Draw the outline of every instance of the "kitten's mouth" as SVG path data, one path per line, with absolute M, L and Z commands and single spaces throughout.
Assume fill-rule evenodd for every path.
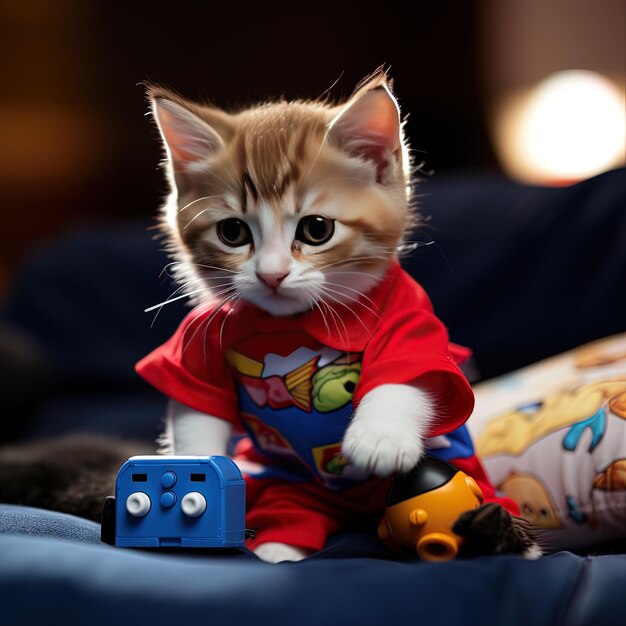
M 269 297 L 278 300 L 288 300 L 292 301 L 295 300 L 299 300 L 296 294 L 290 294 L 284 290 L 279 291 L 280 287 L 276 288 L 268 289 L 269 293 Z
M 302 294 L 297 291 L 287 290 L 279 286 L 276 290 L 268 288 L 252 290 L 245 295 L 242 294 L 244 299 L 271 314 L 280 316 L 297 314 L 309 310 L 311 306 L 307 299 L 302 297 Z

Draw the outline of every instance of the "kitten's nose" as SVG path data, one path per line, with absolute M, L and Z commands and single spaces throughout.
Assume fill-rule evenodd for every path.
M 285 273 L 262 273 L 256 272 L 256 276 L 267 286 L 272 289 L 276 289 L 284 279 L 288 276 L 289 272 Z

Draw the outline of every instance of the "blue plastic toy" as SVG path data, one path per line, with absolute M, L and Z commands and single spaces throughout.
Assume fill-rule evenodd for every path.
M 202 457 L 188 456 L 134 456 L 124 463 L 117 475 L 115 496 L 105 499 L 102 522 L 102 541 L 122 547 L 234 548 L 243 546 L 246 538 L 245 521 L 245 482 L 237 465 L 227 457 L 219 456 Z

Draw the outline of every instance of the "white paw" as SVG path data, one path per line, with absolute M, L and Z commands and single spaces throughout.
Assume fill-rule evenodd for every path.
M 423 440 L 433 419 L 433 403 L 427 394 L 418 388 L 407 385 L 383 385 L 369 392 L 362 400 L 345 434 L 342 446 L 343 455 L 354 465 L 382 477 L 395 473 L 406 473 L 415 467 L 423 455 L 424 449 Z
M 522 553 L 522 557 L 528 560 L 535 560 L 540 559 L 543 554 L 542 549 L 535 543 L 529 547 Z
M 342 449 L 344 456 L 353 464 L 379 476 L 384 477 L 396 472 L 403 473 L 409 472 L 419 461 L 422 456 L 424 447 L 419 437 L 408 437 L 398 432 L 384 430 L 379 432 L 370 425 L 355 421 L 349 427 L 344 438 Z
M 310 553 L 305 549 L 277 542 L 270 542 L 259 545 L 253 552 L 262 560 L 271 563 L 277 563 L 287 561 L 299 561 L 307 557 Z

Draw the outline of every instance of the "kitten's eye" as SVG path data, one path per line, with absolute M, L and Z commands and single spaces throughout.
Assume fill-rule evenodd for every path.
M 301 242 L 309 245 L 316 246 L 322 245 L 331 239 L 334 233 L 335 227 L 334 220 L 329 219 L 318 215 L 312 215 L 301 218 L 296 231 L 296 239 Z
M 237 247 L 252 243 L 252 235 L 248 226 L 242 221 L 236 218 L 228 218 L 217 223 L 216 227 L 218 236 L 223 243 L 232 247 Z

